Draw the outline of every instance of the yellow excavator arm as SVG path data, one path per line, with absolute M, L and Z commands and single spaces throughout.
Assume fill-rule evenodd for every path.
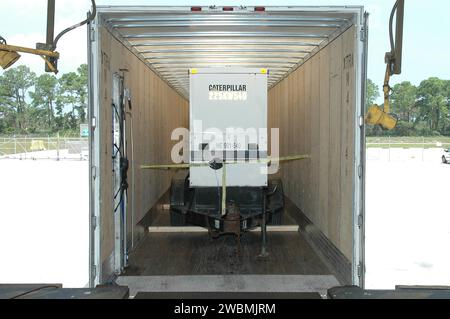
M 4 39 L 0 36 L 0 66 L 4 69 L 6 69 L 16 62 L 20 57 L 19 52 L 27 53 L 36 55 L 41 56 L 44 60 L 48 69 L 52 72 L 56 74 L 58 72 L 55 63 L 52 63 L 52 60 L 55 61 L 59 58 L 59 53 L 55 51 L 47 50 L 43 50 L 24 47 L 8 45 Z
M 377 105 L 370 106 L 365 118 L 366 124 L 371 125 L 378 125 L 385 130 L 392 130 L 396 127 L 398 120 L 397 115 L 390 113 L 390 95 L 392 90 L 389 84 L 391 76 L 395 74 L 401 74 L 402 51 L 403 33 L 404 5 L 404 0 L 397 0 L 391 12 L 389 30 L 390 35 L 391 51 L 386 53 L 385 60 L 387 66 L 383 85 L 384 103 L 383 108 L 381 108 Z M 395 43 L 393 37 L 393 21 L 395 12 L 396 14 L 396 30 Z
M 48 0 L 47 11 L 47 36 L 46 43 L 36 43 L 36 49 L 32 48 L 18 46 L 8 45 L 5 39 L 0 36 L 0 67 L 6 69 L 13 65 L 21 56 L 20 56 L 19 52 L 37 55 L 43 58 L 45 62 L 45 68 L 46 72 L 52 72 L 56 74 L 58 73 L 57 63 L 60 56 L 58 52 L 55 51 L 59 40 L 62 36 L 76 28 L 81 26 L 93 20 L 96 14 L 96 5 L 95 0 L 91 0 L 92 6 L 92 10 L 88 18 L 81 22 L 67 28 L 54 37 L 55 4 L 55 0 Z
M 398 117 L 394 114 L 390 114 L 390 101 L 389 101 L 391 89 L 389 85 L 390 76 L 390 65 L 388 64 L 387 66 L 383 88 L 384 96 L 384 106 L 382 110 L 378 105 L 373 105 L 369 107 L 365 118 L 366 124 L 371 125 L 377 125 L 381 126 L 385 130 L 393 130 L 396 126 L 398 121 Z

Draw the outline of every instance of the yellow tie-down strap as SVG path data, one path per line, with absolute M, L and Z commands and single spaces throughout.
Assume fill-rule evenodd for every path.
M 260 164 L 267 163 L 269 166 L 273 162 L 285 162 L 301 160 L 310 159 L 310 155 L 298 155 L 294 156 L 290 156 L 275 158 L 271 158 L 255 160 L 244 161 L 240 161 L 224 162 L 223 165 L 247 164 Z M 175 164 L 141 165 L 140 169 L 158 169 L 162 170 L 179 169 L 186 169 L 192 167 L 202 167 L 211 165 L 207 162 L 202 163 L 191 163 Z
M 266 163 L 269 165 L 273 162 L 286 162 L 310 159 L 310 155 L 297 155 L 295 156 L 290 156 L 275 158 L 271 158 L 255 160 L 245 161 L 241 161 L 223 162 L 222 177 L 222 185 L 225 185 L 222 188 L 222 194 L 221 211 L 223 217 L 226 213 L 226 165 L 245 164 L 261 164 Z M 179 169 L 186 169 L 190 167 L 202 167 L 209 166 L 209 163 L 205 162 L 206 163 L 190 163 L 180 164 L 146 165 L 141 165 L 141 169 L 158 169 L 162 170 Z

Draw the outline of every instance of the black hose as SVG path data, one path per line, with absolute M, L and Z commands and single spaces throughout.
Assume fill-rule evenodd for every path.
M 393 23 L 394 15 L 398 7 L 399 1 L 400 0 L 397 0 L 391 12 L 389 23 L 389 33 L 391 49 L 391 54 L 394 54 L 395 50 L 395 45 L 393 35 Z
M 92 4 L 92 11 L 87 19 L 79 23 L 69 27 L 64 30 L 57 35 L 53 42 L 53 49 L 56 49 L 57 44 L 60 38 L 64 35 L 70 31 L 87 23 L 93 21 L 96 15 L 96 5 L 95 0 L 91 0 Z
M 117 204 L 114 208 L 114 212 L 115 214 L 123 202 L 124 198 L 124 194 L 127 194 L 128 185 L 126 172 L 128 169 L 128 161 L 125 157 L 125 153 L 126 151 L 125 147 L 124 134 L 124 122 L 126 114 L 124 108 L 124 99 L 122 95 L 120 97 L 121 104 L 120 105 L 120 110 L 114 102 L 112 103 L 112 107 L 116 116 L 119 121 L 119 127 L 120 141 L 119 145 L 113 142 L 113 146 L 117 151 L 113 155 L 115 158 L 119 153 L 120 157 L 120 185 L 117 191 L 114 196 L 114 201 L 120 193 L 119 200 Z M 131 106 L 131 102 L 129 101 L 129 102 Z

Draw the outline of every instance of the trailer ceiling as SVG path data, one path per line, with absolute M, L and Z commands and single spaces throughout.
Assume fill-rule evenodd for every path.
M 233 66 L 265 68 L 269 70 L 269 89 L 297 68 L 316 52 L 333 40 L 355 23 L 354 9 L 347 11 L 343 8 L 327 8 L 327 11 L 312 7 L 301 8 L 297 7 L 266 7 L 264 11 L 256 11 L 254 7 L 233 7 L 233 11 L 227 11 L 222 7 L 201 7 L 201 11 L 191 11 L 191 7 L 160 8 L 156 7 L 106 7 L 99 7 L 99 20 L 117 39 L 125 45 L 171 86 L 188 99 L 189 86 L 188 69 L 192 68 Z

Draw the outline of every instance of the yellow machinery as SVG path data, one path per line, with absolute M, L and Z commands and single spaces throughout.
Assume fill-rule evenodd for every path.
M 391 89 L 389 85 L 389 80 L 391 75 L 390 72 L 390 64 L 388 64 L 385 76 L 385 79 L 383 87 L 384 97 L 384 108 L 382 109 L 377 105 L 373 105 L 369 107 L 368 112 L 366 116 L 366 124 L 373 125 L 379 125 L 385 130 L 392 130 L 397 126 L 398 119 L 396 115 L 390 113 L 390 106 L 389 101 L 390 93 Z
M 379 125 L 385 130 L 392 130 L 396 127 L 398 120 L 397 115 L 390 113 L 390 106 L 389 101 L 391 90 L 389 83 L 391 76 L 395 74 L 401 74 L 402 50 L 403 30 L 404 8 L 404 0 L 397 0 L 391 12 L 389 31 L 391 47 L 391 51 L 386 53 L 385 60 L 387 65 L 386 70 L 383 88 L 384 98 L 384 106 L 382 110 L 378 105 L 373 105 L 369 107 L 365 120 L 367 125 Z M 395 12 L 396 14 L 396 30 L 395 43 L 393 36 L 393 21 Z
M 12 65 L 20 58 L 20 54 L 17 52 L 21 52 L 33 54 L 41 56 L 45 61 L 47 68 L 52 72 L 56 74 L 58 72 L 57 69 L 56 63 L 51 60 L 56 61 L 59 57 L 59 53 L 54 51 L 35 49 L 17 46 L 7 45 L 5 40 L 0 37 L 0 66 L 4 69 L 6 69 Z
M 12 65 L 20 58 L 20 54 L 18 52 L 34 54 L 42 57 L 45 61 L 45 68 L 46 72 L 58 73 L 57 62 L 59 58 L 59 53 L 55 51 L 56 49 L 57 43 L 62 36 L 68 32 L 93 20 L 96 14 L 96 5 L 94 0 L 91 0 L 93 10 L 87 19 L 64 30 L 58 34 L 56 38 L 54 38 L 54 28 L 55 6 L 55 0 L 48 0 L 47 13 L 47 34 L 46 43 L 37 43 L 36 49 L 24 47 L 8 45 L 3 37 L 0 36 L 0 65 L 3 69 L 7 69 Z

